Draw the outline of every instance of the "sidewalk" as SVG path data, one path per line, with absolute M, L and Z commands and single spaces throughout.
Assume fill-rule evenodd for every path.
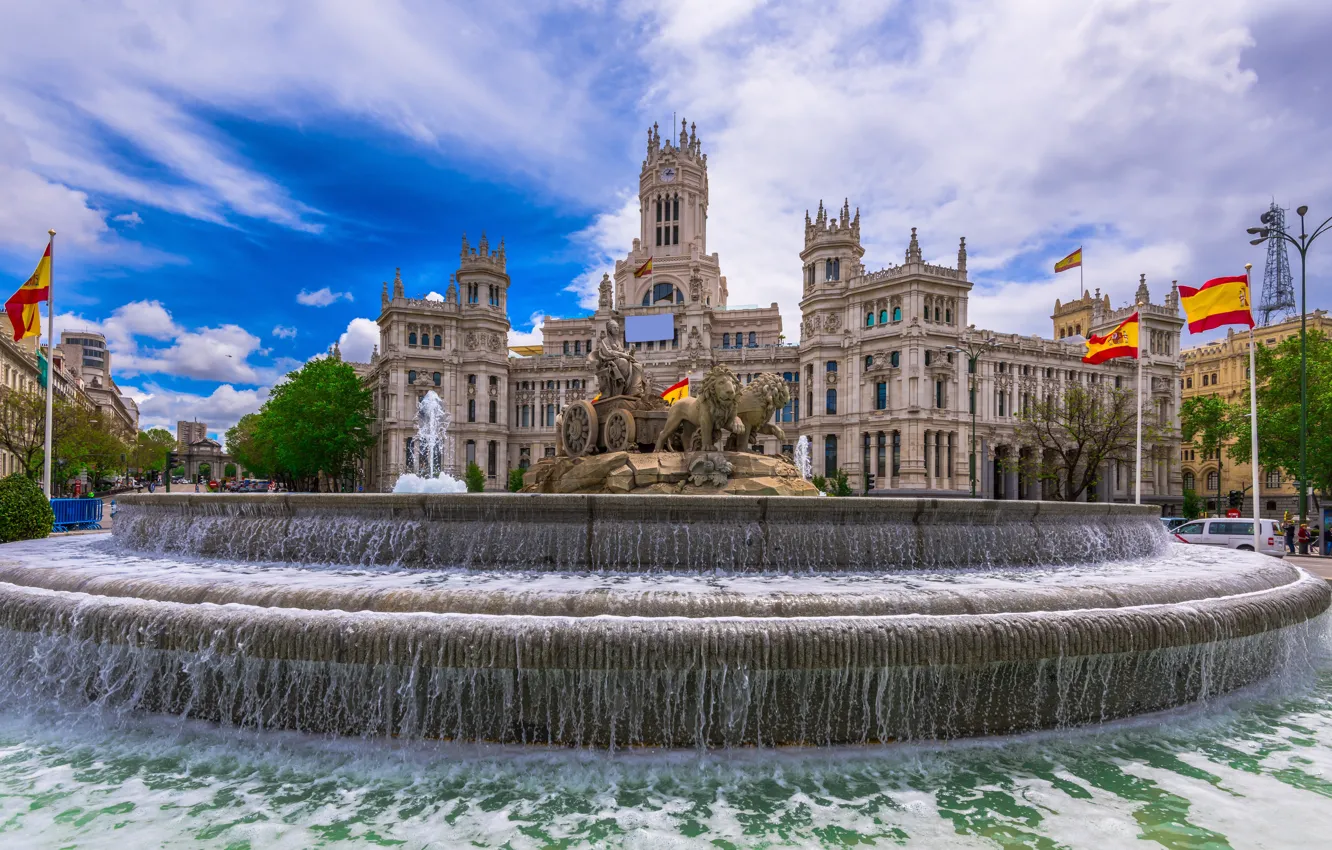
M 1291 555 L 1287 554 L 1285 558 L 1287 562 L 1304 569 L 1313 574 L 1332 582 L 1332 557 Z

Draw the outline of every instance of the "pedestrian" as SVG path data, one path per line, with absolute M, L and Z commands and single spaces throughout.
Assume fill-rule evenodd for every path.
M 1299 554 L 1304 555 L 1309 555 L 1309 550 L 1310 532 L 1307 523 L 1301 523 L 1298 529 L 1296 537 L 1299 548 Z
M 1295 554 L 1295 542 L 1296 530 L 1295 525 L 1292 521 L 1287 520 L 1283 528 L 1285 545 L 1288 554 Z
M 1325 525 L 1323 533 L 1324 549 L 1324 554 L 1328 556 L 1332 556 L 1332 525 Z

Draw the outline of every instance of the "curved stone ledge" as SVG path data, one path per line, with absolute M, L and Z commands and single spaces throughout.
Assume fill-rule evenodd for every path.
M 1082 576 L 1077 583 L 986 586 L 906 587 L 870 590 L 734 591 L 722 589 L 684 592 L 667 589 L 520 589 L 377 586 L 370 579 L 356 586 L 314 586 L 251 574 L 195 577 L 188 574 L 164 576 L 107 575 L 94 568 L 32 566 L 0 560 L 0 583 L 103 596 L 192 604 L 240 604 L 260 607 L 357 612 L 466 614 L 589 617 L 597 616 L 715 618 L 720 617 L 802 617 L 987 614 L 1115 608 L 1185 602 L 1264 591 L 1290 584 L 1300 571 L 1276 559 L 1264 559 L 1208 573 L 1131 580 Z
M 992 615 L 751 619 L 593 618 L 357 613 L 169 603 L 110 598 L 0 585 L 0 685 L 148 710 L 164 711 L 246 725 L 341 733 L 593 744 L 730 745 L 749 743 L 830 743 L 985 734 L 1091 722 L 1179 705 L 1246 685 L 1282 667 L 1304 644 L 1309 620 L 1329 607 L 1328 584 L 1301 573 L 1292 582 L 1269 590 L 1186 603 L 1120 609 Z
M 188 554 L 242 560 L 437 567 L 634 571 L 747 572 L 965 568 L 1096 563 L 1115 558 L 1146 557 L 1161 552 L 1167 539 L 1151 506 L 1009 501 L 853 498 L 796 499 L 773 497 L 712 496 L 291 494 L 281 495 L 185 495 L 123 496 L 113 534 L 126 551 Z

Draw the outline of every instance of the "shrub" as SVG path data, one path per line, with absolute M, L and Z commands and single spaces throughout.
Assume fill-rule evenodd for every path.
M 520 492 L 524 484 L 524 470 L 520 468 L 514 468 L 509 471 L 508 482 L 508 490 L 512 492 Z
M 834 473 L 832 479 L 827 482 L 829 488 L 825 491 L 831 496 L 844 497 L 854 495 L 849 484 L 847 471 L 838 468 Z
M 824 476 L 818 475 L 813 475 L 810 480 L 813 485 L 818 490 L 826 492 L 827 484 L 827 480 Z
M 1182 511 L 1184 517 L 1191 520 L 1201 517 L 1204 511 L 1204 503 L 1202 498 L 1193 490 L 1185 490 Z
M 10 542 L 20 540 L 44 538 L 52 532 L 54 515 L 49 501 L 35 482 L 17 473 L 0 480 L 0 542 Z
M 485 475 L 482 469 L 475 463 L 469 463 L 466 468 L 464 478 L 468 492 L 483 492 L 485 485 Z

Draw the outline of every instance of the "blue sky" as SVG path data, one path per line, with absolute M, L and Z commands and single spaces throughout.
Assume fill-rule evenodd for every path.
M 198 416 L 218 432 L 260 404 L 275 379 L 340 338 L 349 355 L 366 356 L 381 285 L 400 266 L 409 293 L 443 292 L 463 234 L 507 239 L 514 341 L 523 341 L 543 315 L 579 315 L 602 272 L 627 250 L 635 229 L 634 192 L 647 126 L 681 114 L 696 122 L 711 166 L 710 250 L 719 251 L 734 303 L 781 303 L 789 334 L 797 327 L 803 212 L 820 201 L 859 205 L 870 269 L 899 261 L 911 226 L 918 226 L 927 259 L 952 263 L 959 235 L 969 240 L 973 321 L 992 330 L 1047 334 L 1053 298 L 1075 295 L 1076 280 L 1049 272 L 1051 262 L 1084 242 L 1087 283 L 1126 303 L 1143 272 L 1158 298 L 1171 279 L 1194 283 L 1264 259 L 1242 235 L 1270 199 L 1332 215 L 1328 90 L 1332 6 L 1276 0 L 1109 0 L 1093 3 L 969 0 L 787 4 L 723 0 L 490 4 L 236 2 L 206 6 L 144 0 L 91 7 L 54 0 L 9 9 L 0 42 L 0 271 L 17 285 L 32 270 L 49 226 L 57 229 L 58 326 L 100 328 L 110 337 L 117 381 L 141 402 L 145 427 Z M 1313 252 L 1310 306 L 1331 307 L 1332 238 Z

